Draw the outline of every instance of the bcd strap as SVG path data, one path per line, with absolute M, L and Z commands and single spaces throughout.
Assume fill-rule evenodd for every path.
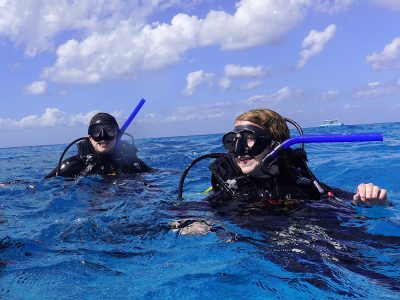
M 81 158 L 85 160 L 85 158 L 93 153 L 93 151 L 91 151 L 91 147 L 90 143 L 88 139 L 84 140 L 83 140 L 79 142 L 78 142 L 77 146 L 78 150 L 78 154 Z

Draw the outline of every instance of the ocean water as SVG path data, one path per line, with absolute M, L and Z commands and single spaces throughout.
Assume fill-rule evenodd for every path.
M 367 208 L 350 206 L 350 199 L 314 202 L 301 211 L 287 215 L 220 213 L 210 208 L 201 192 L 209 187 L 210 174 L 207 168 L 210 160 L 199 163 L 189 172 L 184 189 L 184 201 L 177 200 L 177 189 L 181 172 L 195 158 L 208 152 L 223 152 L 220 141 L 222 135 L 210 135 L 136 140 L 140 157 L 158 171 L 154 173 L 105 179 L 99 176 L 91 176 L 73 181 L 57 178 L 46 180 L 42 178 L 55 166 L 65 145 L 12 148 L 0 149 L 0 182 L 20 181 L 0 187 L 0 299 L 172 299 L 343 299 L 358 298 L 400 299 L 400 195 L 398 190 L 400 174 L 400 123 L 385 123 L 334 128 L 312 128 L 304 130 L 306 134 L 372 132 L 383 132 L 384 142 L 306 145 L 310 167 L 322 182 L 351 191 L 361 182 L 373 182 L 388 189 L 392 206 Z M 179 220 L 184 225 L 201 224 L 209 230 L 207 234 L 188 235 L 182 230 L 172 230 L 170 224 Z

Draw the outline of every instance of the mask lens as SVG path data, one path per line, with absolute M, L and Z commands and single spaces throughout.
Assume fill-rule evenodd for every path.
M 99 136 L 100 132 L 101 132 L 101 128 L 98 126 L 94 126 L 92 124 L 89 128 L 88 132 L 90 136 L 95 137 Z
M 255 144 L 256 140 L 256 136 L 253 132 L 247 131 L 246 131 L 242 133 L 242 135 L 247 147 L 251 149 Z
M 103 125 L 102 127 L 105 132 L 111 137 L 113 137 L 117 135 L 118 131 L 118 130 L 115 126 L 111 125 Z
M 224 135 L 222 141 L 225 148 L 229 153 L 233 153 L 237 156 L 242 156 L 246 155 L 251 156 L 256 156 L 262 153 L 271 143 L 271 141 L 266 134 L 264 130 L 256 126 L 247 125 L 245 126 L 236 126 L 234 130 Z
M 225 148 L 228 152 L 233 152 L 235 147 L 236 135 L 236 133 L 232 132 L 226 133 L 223 137 L 222 141 Z
M 118 133 L 118 128 L 115 126 L 111 124 L 95 124 L 90 126 L 88 132 L 90 136 L 98 138 L 103 132 L 108 136 L 111 137 L 115 137 Z

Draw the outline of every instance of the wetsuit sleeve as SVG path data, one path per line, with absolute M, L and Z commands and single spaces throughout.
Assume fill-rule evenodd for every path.
M 141 172 L 155 171 L 153 170 L 155 169 L 150 168 L 144 161 L 137 157 L 136 156 L 136 160 L 135 162 L 139 165 Z
M 321 185 L 326 192 L 330 192 L 333 193 L 333 196 L 341 199 L 348 200 L 353 199 L 353 195 L 355 194 L 338 188 L 332 187 L 324 183 L 320 182 Z
M 74 177 L 78 176 L 80 172 L 82 172 L 85 168 L 85 164 L 81 158 L 77 155 L 69 158 L 63 161 L 60 167 L 60 172 L 59 176 L 68 177 Z M 56 176 L 57 168 L 57 167 L 49 173 L 45 178 L 51 178 Z

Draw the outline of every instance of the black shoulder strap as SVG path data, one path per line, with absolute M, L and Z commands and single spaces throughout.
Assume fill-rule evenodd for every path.
M 212 173 L 212 182 L 213 186 L 215 185 L 218 180 L 218 182 L 225 181 L 239 177 L 241 175 L 243 175 L 236 165 L 234 163 L 229 155 L 226 155 L 222 157 L 217 159 L 212 163 L 210 164 L 209 168 Z
M 211 183 L 215 191 L 222 190 L 226 191 L 233 197 L 241 193 L 243 189 L 251 189 L 253 186 L 248 176 L 244 175 L 234 162 L 232 157 L 229 154 L 215 160 L 209 167 L 212 173 Z
M 91 148 L 90 141 L 88 139 L 80 141 L 77 145 L 78 151 L 78 155 L 83 158 L 93 153 L 91 150 Z
M 97 163 L 99 158 L 97 154 L 95 154 L 95 152 L 89 140 L 90 139 L 88 139 L 80 141 L 77 145 L 78 151 L 78 155 L 85 164 L 85 168 L 81 171 L 79 175 L 81 176 L 85 176 L 90 173 Z
M 307 164 L 308 159 L 305 150 L 302 148 L 295 149 L 288 149 L 289 159 L 291 164 L 298 169 L 297 176 L 297 184 L 309 185 L 313 185 L 317 189 L 318 193 L 322 194 L 326 192 L 325 190 L 319 181 L 309 168 Z

